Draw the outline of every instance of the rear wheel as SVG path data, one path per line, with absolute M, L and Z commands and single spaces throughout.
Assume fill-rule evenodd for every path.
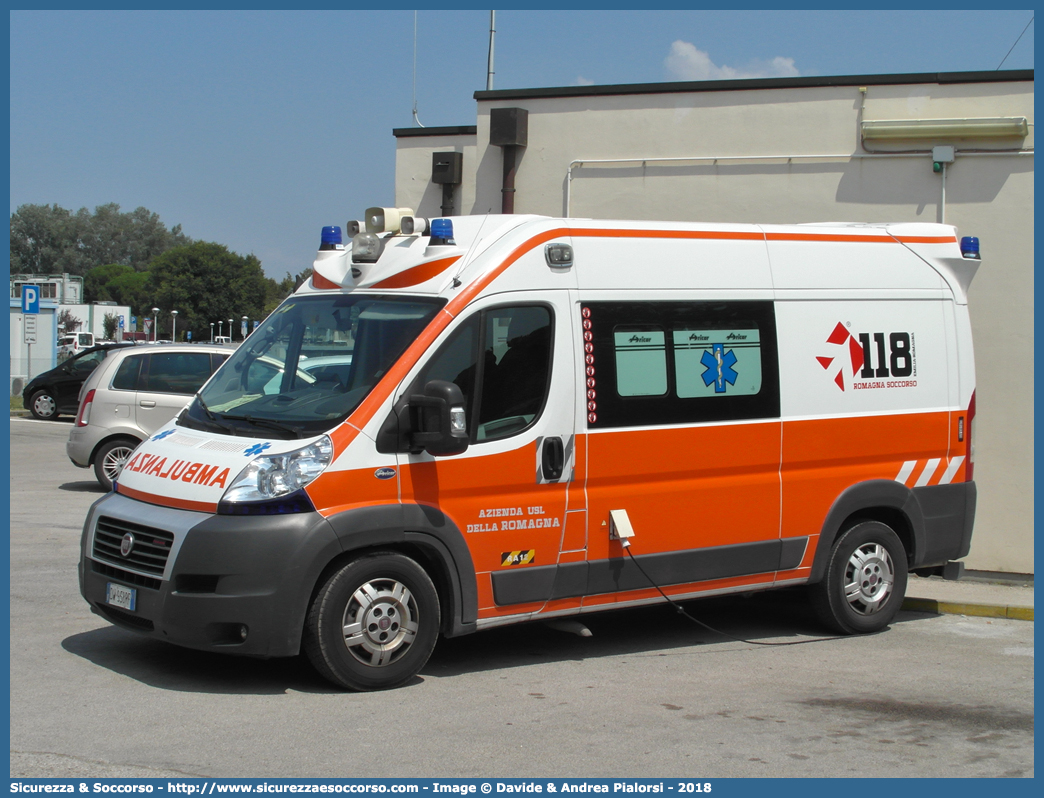
M 908 574 L 905 549 L 894 531 L 885 524 L 874 521 L 863 521 L 845 531 L 834 544 L 826 574 L 822 581 L 811 588 L 812 603 L 821 621 L 833 630 L 845 634 L 859 634 L 879 631 L 891 622 L 904 600 Z
M 106 490 L 111 490 L 113 482 L 117 480 L 124 466 L 137 446 L 139 441 L 127 439 L 118 439 L 104 443 L 95 456 L 94 469 L 97 480 Z
M 46 390 L 41 390 L 34 393 L 30 400 L 29 410 L 35 418 L 42 420 L 53 420 L 59 417 L 56 400 L 51 392 Z
M 313 665 L 324 677 L 340 686 L 360 691 L 384 689 L 400 686 L 415 676 L 426 663 L 436 642 L 440 625 L 440 606 L 437 592 L 428 574 L 413 560 L 398 553 L 382 552 L 360 557 L 331 574 L 315 596 L 308 614 L 303 641 L 306 653 Z

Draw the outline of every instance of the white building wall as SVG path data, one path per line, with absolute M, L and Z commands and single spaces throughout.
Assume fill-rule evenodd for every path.
M 423 135 L 415 135 L 420 131 L 413 129 L 409 130 L 410 135 L 398 135 L 397 142 L 395 184 L 396 207 L 408 207 L 413 209 L 416 215 L 426 218 L 436 218 L 442 215 L 443 186 L 431 183 L 432 154 L 436 152 L 459 152 L 463 154 L 464 183 L 455 189 L 455 204 L 458 215 L 470 213 L 475 206 L 475 182 L 473 177 L 476 151 L 476 141 L 474 133 L 443 133 L 441 128 L 423 129 Z
M 59 312 L 67 310 L 82 323 L 78 331 L 93 333 L 96 341 L 105 340 L 104 319 L 107 314 L 112 314 L 118 317 L 123 316 L 125 331 L 130 331 L 130 321 L 131 315 L 129 306 L 90 304 L 84 304 L 74 305 L 70 304 L 59 306 Z
M 980 503 L 968 568 L 1023 573 L 1033 571 L 1033 120 L 1033 73 L 986 73 L 972 79 L 918 80 L 913 76 L 821 80 L 818 86 L 799 80 L 690 84 L 681 92 L 677 83 L 648 87 L 590 87 L 545 90 L 479 92 L 474 157 L 465 156 L 465 180 L 473 197 L 466 214 L 501 210 L 502 150 L 489 144 L 489 113 L 493 107 L 519 107 L 528 110 L 528 146 L 519 154 L 514 212 L 579 217 L 774 223 L 944 221 L 981 240 L 983 264 L 969 292 L 977 365 L 976 472 Z M 861 120 L 1026 117 L 1030 126 L 1026 139 L 907 140 L 891 146 L 861 146 Z M 396 204 L 428 203 L 431 159 L 422 139 L 398 140 Z M 932 171 L 932 144 L 955 145 L 957 159 L 946 168 L 945 205 L 941 174 Z M 591 160 L 640 159 L 637 163 L 593 164 Z

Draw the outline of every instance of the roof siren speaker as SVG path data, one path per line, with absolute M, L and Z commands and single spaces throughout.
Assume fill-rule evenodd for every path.
M 412 208 L 393 208 L 371 207 L 366 210 L 366 231 L 372 233 L 381 233 L 386 232 L 399 233 L 401 218 L 405 216 L 413 216 L 414 212 Z

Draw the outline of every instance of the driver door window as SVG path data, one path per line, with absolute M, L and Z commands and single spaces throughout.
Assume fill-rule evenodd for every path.
M 464 396 L 466 415 L 471 442 L 478 443 L 509 437 L 527 429 L 539 418 L 546 400 L 551 370 L 552 316 L 549 308 L 542 306 L 517 306 L 482 311 L 467 320 L 441 348 L 421 373 L 411 393 L 421 392 L 424 384 L 431 380 L 448 380 L 459 386 Z

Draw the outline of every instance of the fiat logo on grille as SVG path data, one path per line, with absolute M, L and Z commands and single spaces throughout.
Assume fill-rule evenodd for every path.
M 133 550 L 135 542 L 135 539 L 132 533 L 126 533 L 121 540 L 120 549 L 121 556 L 125 558 L 130 556 Z

